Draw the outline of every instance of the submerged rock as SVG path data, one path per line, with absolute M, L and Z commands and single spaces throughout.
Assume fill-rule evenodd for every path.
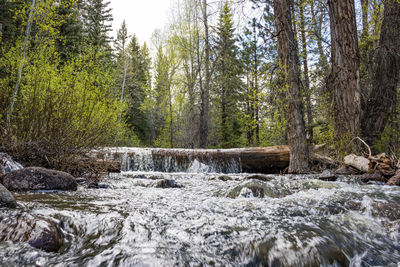
M 159 181 L 158 181 L 155 186 L 157 188 L 181 188 L 184 186 L 177 184 L 174 180 L 164 179 Z
M 13 171 L 18 170 L 23 168 L 23 166 L 19 163 L 13 160 L 8 154 L 4 153 L 0 153 L 0 175 L 2 174 L 6 174 Z
M 230 176 L 224 175 L 220 175 L 222 176 L 218 176 L 217 179 L 221 181 L 229 181 L 233 180 Z
M 5 207 L 14 208 L 18 205 L 17 204 L 14 198 L 10 192 L 1 184 L 0 185 L 0 207 Z
M 26 242 L 33 247 L 49 252 L 56 252 L 63 246 L 63 235 L 61 230 L 55 222 L 49 219 L 39 216 L 28 215 L 26 214 L 16 218 L 13 216 L 7 217 L 3 217 L 0 214 L 0 242 L 8 241 L 17 242 Z
M 253 180 L 242 184 L 235 187 L 227 194 L 227 197 L 232 198 L 236 198 L 241 196 L 244 197 L 249 197 L 253 196 L 254 197 L 264 198 L 265 196 L 274 197 L 279 197 L 279 192 L 274 191 L 274 190 L 269 187 L 262 182 L 257 180 Z
M 338 178 L 337 177 L 334 171 L 333 171 L 329 169 L 325 170 L 320 174 L 318 178 L 321 180 L 330 181 L 334 181 Z
M 273 178 L 264 175 L 260 175 L 256 174 L 257 175 L 252 175 L 245 177 L 246 180 L 250 180 L 252 179 L 262 181 L 271 181 L 272 179 Z
M 13 191 L 20 191 L 43 190 L 77 190 L 77 184 L 74 177 L 68 173 L 52 170 L 47 169 L 39 167 L 30 167 L 14 171 L 3 176 L 3 184 L 8 190 Z

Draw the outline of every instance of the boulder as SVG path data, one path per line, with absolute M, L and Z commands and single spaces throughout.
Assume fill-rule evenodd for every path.
M 173 180 L 165 179 L 164 179 L 162 180 L 161 180 L 157 182 L 155 187 L 158 188 L 180 188 L 183 186 L 178 184 Z
M 57 224 L 50 219 L 39 216 L 25 214 L 16 217 L 12 216 L 3 217 L 0 214 L 0 242 L 8 241 L 17 242 L 26 242 L 33 247 L 49 252 L 56 252 L 63 246 L 63 233 Z
M 9 173 L 3 176 L 3 184 L 8 190 L 13 191 L 20 191 L 43 190 L 77 190 L 77 184 L 74 177 L 68 173 L 52 170 L 47 169 L 39 167 L 29 167 L 14 171 Z
M 376 171 L 373 173 L 366 173 L 360 176 L 360 179 L 364 182 L 375 181 L 382 182 L 386 182 L 386 180 L 385 178 L 380 172 Z
M 320 174 L 318 178 L 321 180 L 330 181 L 334 181 L 338 178 L 337 177 L 334 171 L 333 171 L 329 169 L 325 170 Z
M 336 173 L 334 174 L 341 175 L 353 175 L 358 174 L 358 171 L 355 169 L 349 166 L 342 166 L 340 167 L 334 171 Z
M 23 168 L 23 166 L 19 163 L 13 160 L 8 154 L 4 153 L 0 153 L 0 174 L 5 174 L 15 170 L 18 170 Z
M 0 207 L 5 207 L 14 208 L 18 205 L 17 204 L 14 198 L 10 192 L 1 184 L 0 185 Z

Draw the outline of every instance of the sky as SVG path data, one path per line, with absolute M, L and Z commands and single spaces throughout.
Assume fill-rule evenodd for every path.
M 112 0 L 110 5 L 113 10 L 113 36 L 115 37 L 117 31 L 125 18 L 129 34 L 136 34 L 141 45 L 145 40 L 148 44 L 150 41 L 150 37 L 155 29 L 163 29 L 164 25 L 168 22 L 168 12 L 174 0 Z

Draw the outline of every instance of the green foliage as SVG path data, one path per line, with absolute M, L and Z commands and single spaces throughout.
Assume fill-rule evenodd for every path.
M 60 169 L 64 169 L 71 156 L 83 153 L 97 146 L 112 145 L 116 135 L 124 126 L 120 119 L 124 112 L 126 105 L 115 98 L 114 92 L 115 80 L 110 70 L 96 63 L 102 55 L 92 49 L 61 64 L 61 59 L 52 36 L 57 36 L 56 31 L 52 32 L 51 24 L 47 21 L 44 26 L 38 24 L 38 32 L 27 52 L 22 79 L 10 125 L 5 121 L 16 77 L 17 69 L 21 60 L 22 41 L 18 41 L 10 50 L 4 51 L 0 65 L 1 71 L 7 73 L 0 78 L 1 117 L 0 122 L 3 148 L 14 152 L 23 160 Z M 45 13 L 37 12 L 38 18 L 45 19 L 50 16 L 38 16 Z M 46 40 L 44 32 L 52 33 Z
M 233 21 L 231 9 L 226 1 L 220 14 L 218 29 L 218 36 L 216 45 L 217 55 L 217 60 L 215 73 L 216 79 L 217 94 L 219 98 L 215 100 L 218 104 L 220 112 L 220 120 L 218 136 L 220 137 L 220 141 L 221 147 L 234 147 L 243 146 L 243 126 L 242 115 L 240 114 L 239 103 L 243 101 L 243 84 L 240 77 L 242 73 L 242 68 L 241 63 L 238 58 L 239 53 L 236 43 L 233 25 Z

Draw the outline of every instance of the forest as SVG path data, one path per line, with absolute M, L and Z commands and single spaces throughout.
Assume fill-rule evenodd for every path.
M 228 148 L 291 145 L 289 172 L 306 173 L 310 168 L 309 151 L 311 146 L 324 144 L 331 156 L 339 158 L 351 152 L 364 150 L 365 146 L 353 139 L 359 138 L 371 147 L 373 153 L 384 152 L 395 155 L 400 153 L 400 122 L 398 101 L 400 64 L 400 1 L 396 0 L 237 0 L 233 1 L 177 0 L 171 8 L 169 22 L 164 29 L 155 30 L 149 43 L 140 43 L 124 22 L 119 28 L 116 38 L 112 37 L 110 2 L 105 0 L 0 0 L 0 119 L 1 149 L 22 161 L 63 170 L 75 156 L 84 154 L 94 148 L 111 146 L 182 148 Z

